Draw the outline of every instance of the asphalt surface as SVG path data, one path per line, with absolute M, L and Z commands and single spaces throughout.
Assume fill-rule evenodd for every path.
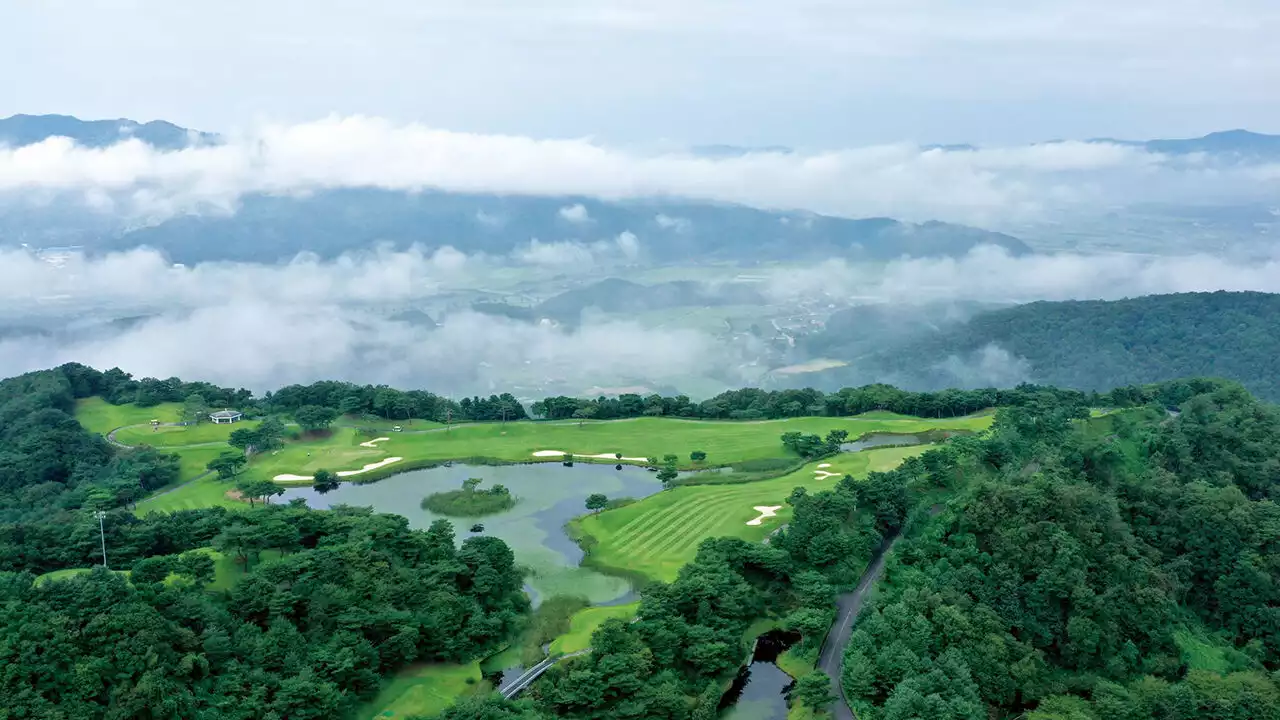
M 887 553 L 899 539 L 900 535 L 894 535 L 878 549 L 853 591 L 839 596 L 837 600 L 837 617 L 822 646 L 817 667 L 831 677 L 835 686 L 837 698 L 830 708 L 830 715 L 833 720 L 857 720 L 845 697 L 840 677 L 844 650 L 850 640 L 854 625 L 875 583 L 883 572 Z

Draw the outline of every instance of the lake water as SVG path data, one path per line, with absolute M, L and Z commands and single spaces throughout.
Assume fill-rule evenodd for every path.
M 853 442 L 848 442 L 841 445 L 841 452 L 857 452 L 878 447 L 912 445 L 924 444 L 931 441 L 918 435 L 896 434 L 868 434 Z
M 413 528 L 426 529 L 436 518 L 450 520 L 460 541 L 472 535 L 468 529 L 475 523 L 482 523 L 486 534 L 503 539 L 513 549 L 517 562 L 533 570 L 528 582 L 534 602 L 556 594 L 583 595 L 596 605 L 629 602 L 635 597 L 629 581 L 579 566 L 584 552 L 563 532 L 564 523 L 587 512 L 584 499 L 592 493 L 602 493 L 611 498 L 645 497 L 663 489 L 655 474 L 638 467 L 580 463 L 568 468 L 557 462 L 498 466 L 472 466 L 460 464 L 407 472 L 364 485 L 345 482 L 338 489 L 322 495 L 309 486 L 289 488 L 279 502 L 302 498 L 311 508 L 323 509 L 337 505 L 370 506 L 377 511 L 403 515 Z M 519 499 L 515 507 L 502 513 L 478 518 L 447 518 L 420 508 L 421 499 L 430 494 L 460 488 L 464 480 L 474 477 L 485 480 L 481 488 L 502 483 Z

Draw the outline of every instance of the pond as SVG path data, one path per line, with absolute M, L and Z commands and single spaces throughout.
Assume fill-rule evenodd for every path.
M 501 538 L 512 548 L 518 563 L 531 569 L 527 588 L 536 605 L 543 598 L 559 594 L 582 595 L 595 604 L 625 603 L 635 598 L 629 581 L 578 566 L 584 557 L 581 548 L 563 532 L 564 523 L 585 513 L 586 496 L 600 492 L 611 498 L 643 498 L 663 489 L 655 474 L 639 467 L 578 463 L 569 468 L 557 463 L 495 466 L 472 466 L 461 464 L 411 471 L 368 484 L 343 483 L 339 488 L 322 495 L 310 486 L 289 488 L 279 502 L 302 498 L 311 508 L 324 509 L 337 505 L 368 506 L 379 512 L 399 514 L 407 518 L 413 528 L 426 529 L 436 518 L 450 520 L 460 540 L 473 535 L 468 529 L 476 522 L 484 526 L 483 533 Z M 429 494 L 460 488 L 464 479 L 483 478 L 485 487 L 502 483 L 519 499 L 515 507 L 501 513 L 478 518 L 447 518 L 420 508 L 420 501 Z
M 740 670 L 731 687 L 722 697 L 719 706 L 722 718 L 728 720 L 785 720 L 788 713 L 787 696 L 794 684 L 794 680 L 776 665 L 777 658 L 801 638 L 799 633 L 776 630 L 761 635 L 757 638 L 750 663 Z
M 842 452 L 857 452 L 877 447 L 915 445 L 924 444 L 933 441 L 927 438 L 917 435 L 880 433 L 864 435 L 854 442 L 843 443 L 840 447 Z

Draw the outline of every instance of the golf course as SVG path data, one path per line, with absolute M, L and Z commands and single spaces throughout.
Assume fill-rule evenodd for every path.
M 891 468 L 927 449 L 926 442 L 952 432 L 983 432 L 995 417 L 990 411 L 954 418 L 929 419 L 878 411 L 851 417 L 804 417 L 774 420 L 724 421 L 650 417 L 616 420 L 523 421 L 451 424 L 340 417 L 326 430 L 307 433 L 285 415 L 283 443 L 268 451 L 251 453 L 235 478 L 224 480 L 205 466 L 224 452 L 238 452 L 227 443 L 233 431 L 259 427 L 256 418 L 228 424 L 181 423 L 182 407 L 172 402 L 144 408 L 88 398 L 77 402 L 76 417 L 85 427 L 124 447 L 150 446 L 179 456 L 179 482 L 137 502 L 138 515 L 217 506 L 252 513 L 234 489 L 241 480 L 272 481 L 284 490 L 277 503 L 300 500 L 317 509 L 349 504 L 406 516 L 411 527 L 424 529 L 441 516 L 421 507 L 424 496 L 457 489 L 467 478 L 482 478 L 486 487 L 502 483 L 518 501 L 512 507 L 485 517 L 476 532 L 468 532 L 469 522 L 453 521 L 459 541 L 477 533 L 501 538 L 513 549 L 535 606 L 553 597 L 578 596 L 591 605 L 573 613 L 565 630 L 546 645 L 553 654 L 586 650 L 593 630 L 608 619 L 634 616 L 637 581 L 672 581 L 705 539 L 723 536 L 761 542 L 792 518 L 786 499 L 797 486 L 813 492 L 831 488 L 847 475 L 856 478 Z M 458 697 L 488 686 L 473 663 L 461 665 L 425 664 L 404 669 L 366 708 L 365 717 L 392 718 L 439 711 Z M 809 462 L 781 443 L 784 432 L 823 436 L 834 430 L 848 433 L 844 451 Z M 227 587 L 244 571 L 229 558 L 205 548 L 217 561 L 213 589 Z M 310 486 L 318 470 L 333 472 L 342 484 L 323 493 Z M 674 455 L 677 481 L 666 487 L 653 470 Z M 588 511 L 586 498 L 603 494 L 613 503 Z

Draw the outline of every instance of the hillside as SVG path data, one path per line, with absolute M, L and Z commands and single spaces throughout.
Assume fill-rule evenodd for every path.
M 52 137 L 67 137 L 86 147 L 101 148 L 132 138 L 164 150 L 181 149 L 196 144 L 208 144 L 218 142 L 218 136 L 185 128 L 162 120 L 141 123 L 127 119 L 110 119 L 87 121 L 75 117 L 62 115 L 18 115 L 0 119 L 0 145 L 19 147 L 40 142 Z
M 865 376 L 890 377 L 898 384 L 914 389 L 939 388 L 955 384 L 959 379 L 948 357 L 963 360 L 993 345 L 1027 362 L 1025 380 L 1085 390 L 1099 390 L 1118 385 L 1150 383 L 1188 376 L 1213 376 L 1239 381 L 1261 398 L 1280 400 L 1280 294 L 1216 292 L 1149 296 L 1115 301 L 1040 302 L 977 313 L 968 319 L 926 329 L 921 322 L 908 338 L 869 354 L 859 325 L 837 323 L 812 341 L 829 357 L 857 362 L 851 367 L 824 372 L 816 384 L 833 388 Z

